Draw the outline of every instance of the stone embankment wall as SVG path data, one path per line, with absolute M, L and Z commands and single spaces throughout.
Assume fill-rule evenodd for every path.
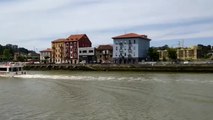
M 62 64 L 29 64 L 31 65 L 27 65 L 23 68 L 26 70 L 70 70 L 77 71 L 75 70 L 90 71 L 138 71 L 163 72 L 213 72 L 213 64 L 178 64 L 160 65 L 153 65 L 149 64 L 143 65 L 136 64 L 128 65 L 107 64 L 94 64 L 80 65 Z

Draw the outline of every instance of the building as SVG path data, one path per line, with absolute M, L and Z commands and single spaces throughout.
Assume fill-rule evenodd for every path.
M 14 52 L 14 58 L 13 56 L 14 59 L 12 60 L 16 61 L 20 61 L 23 62 L 28 60 L 26 60 L 27 58 L 27 54 L 24 54 L 26 55 L 19 53 L 21 52 Z
M 177 59 L 182 60 L 196 60 L 202 57 L 201 53 L 201 49 L 200 51 L 199 47 L 195 46 L 194 47 L 188 48 L 183 48 L 177 49 Z
M 96 53 L 97 63 L 112 63 L 113 61 L 113 57 L 112 59 L 113 53 L 113 46 L 111 45 L 102 45 L 98 46 L 98 48 L 96 49 Z
M 78 52 L 79 58 L 79 63 L 95 63 L 96 62 L 95 49 L 96 48 L 90 47 L 82 47 L 80 48 L 79 49 L 79 54 Z
M 48 48 L 45 50 L 40 51 L 40 61 L 45 63 L 49 63 L 52 62 L 52 49 Z
M 168 53 L 168 51 L 166 50 L 158 50 L 159 56 L 159 60 L 164 61 L 169 60 Z
M 52 51 L 53 57 L 53 62 L 58 63 L 65 63 L 78 64 L 79 62 L 79 48 L 87 47 L 91 47 L 92 45 L 91 41 L 89 39 L 86 34 L 77 34 L 75 35 L 70 35 L 68 38 L 64 39 L 58 39 L 54 41 L 52 41 L 52 47 L 53 53 Z
M 92 46 L 92 44 L 90 40 L 89 39 L 86 34 L 78 34 L 76 35 L 71 35 L 66 39 L 65 44 L 65 61 L 66 63 L 77 64 L 79 63 L 79 48 L 90 47 Z
M 34 51 L 30 51 L 27 56 L 27 61 L 30 62 L 35 63 L 36 62 L 40 62 L 40 54 L 39 54 Z
M 55 63 L 63 63 L 65 61 L 64 54 L 64 50 L 65 46 L 64 48 L 64 41 L 65 43 L 66 39 L 58 39 L 53 41 L 52 42 L 52 62 Z
M 137 63 L 141 61 L 146 59 L 148 54 L 148 50 L 150 46 L 150 39 L 145 35 L 141 35 L 133 33 L 128 33 L 130 34 L 126 34 L 118 36 L 112 38 L 113 40 L 113 59 L 115 63 L 124 64 L 133 63 Z

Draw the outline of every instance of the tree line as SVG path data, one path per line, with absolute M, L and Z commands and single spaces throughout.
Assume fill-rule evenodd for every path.
M 172 48 L 167 45 L 163 45 L 165 46 L 157 47 L 150 47 L 148 53 L 149 59 L 152 61 L 159 61 L 159 50 L 166 50 L 168 54 L 168 58 L 172 61 L 177 61 L 177 49 L 180 49 L 178 48 Z M 201 44 L 198 44 L 197 46 L 199 50 L 200 57 L 204 59 L 208 59 L 212 57 L 213 55 L 213 46 L 209 45 L 206 46 Z
M 22 62 L 26 61 L 27 57 L 28 54 L 32 52 L 35 52 L 30 50 L 29 50 L 23 47 L 18 48 L 18 47 L 17 45 L 13 45 L 9 44 L 10 45 L 4 45 L 6 46 L 0 45 L 0 62 L 9 61 L 14 61 L 14 58 L 15 54 L 19 54 L 18 55 L 16 59 L 16 61 L 22 61 Z

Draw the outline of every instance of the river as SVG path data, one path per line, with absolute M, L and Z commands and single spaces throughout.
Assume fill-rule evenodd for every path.
M 212 110 L 213 112 L 213 74 L 187 73 L 163 73 L 141 72 L 86 72 L 80 71 L 76 72 L 66 71 L 29 71 L 27 75 L 13 78 L 6 78 L 0 77 L 0 120 L 69 120 L 209 120 L 213 119 Z

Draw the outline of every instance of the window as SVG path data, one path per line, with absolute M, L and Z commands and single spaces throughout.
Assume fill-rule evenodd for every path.
M 7 68 L 0 68 L 0 71 L 7 71 Z
M 89 53 L 93 53 L 93 50 L 89 50 Z
M 136 44 L 136 40 L 134 40 L 134 44 Z
M 80 53 L 82 53 L 81 49 L 79 52 Z
M 85 50 L 83 50 L 83 53 L 87 53 L 87 51 Z
M 102 54 L 106 54 L 106 51 L 104 50 L 103 49 Z

